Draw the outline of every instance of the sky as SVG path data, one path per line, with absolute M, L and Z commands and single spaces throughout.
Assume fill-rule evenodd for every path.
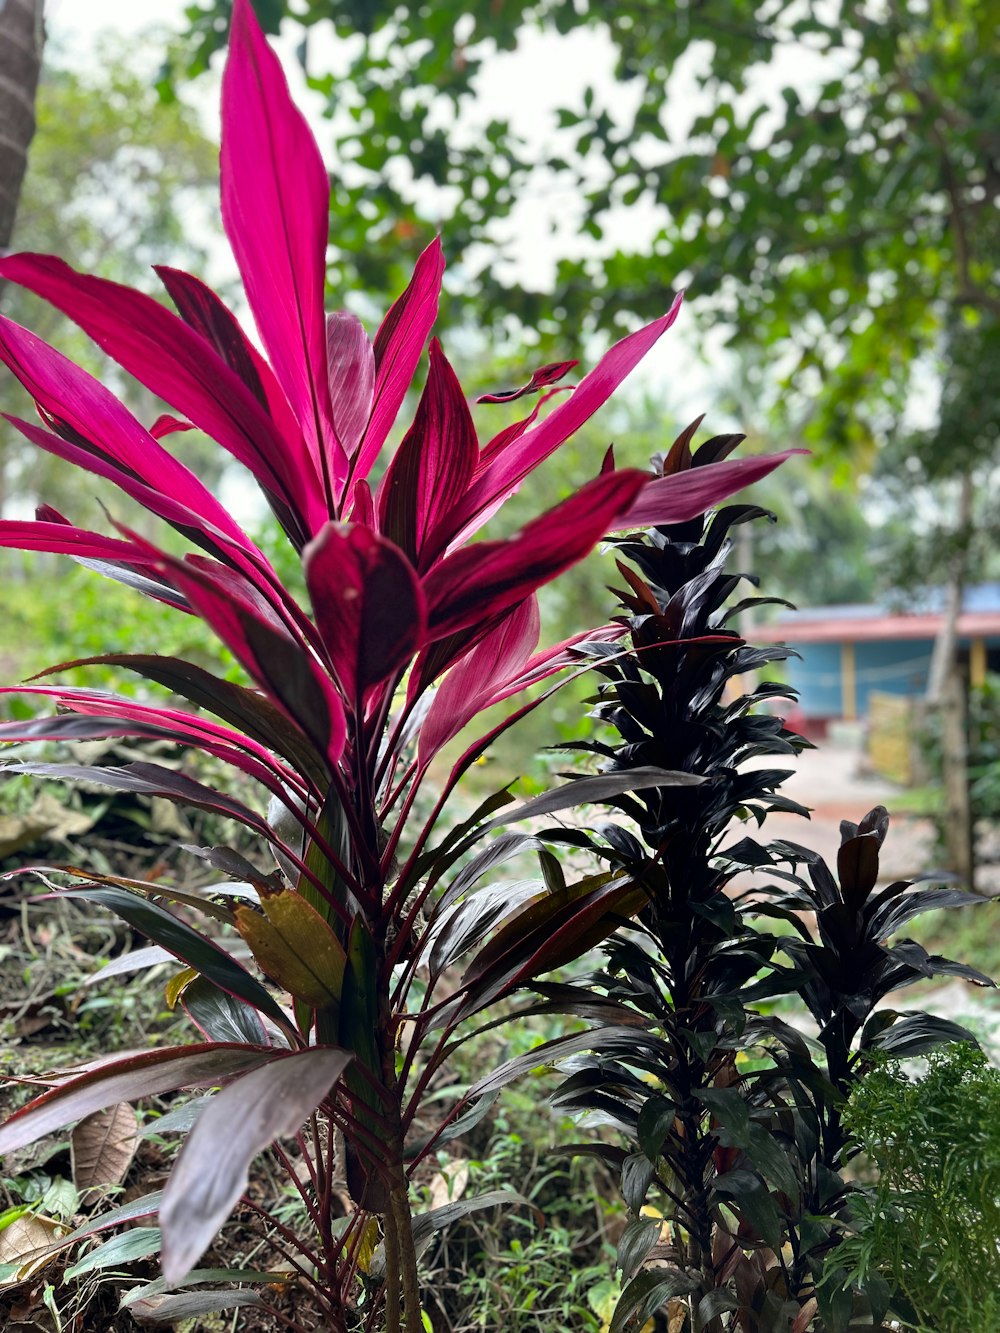
M 568 37 L 531 33 L 518 53 L 500 55 L 485 64 L 473 115 L 484 122 L 494 116 L 509 118 L 515 130 L 544 148 L 557 138 L 555 109 L 580 102 L 585 88 L 592 85 L 611 111 L 625 109 L 633 94 L 612 76 L 613 49 L 599 31 L 581 29 Z M 575 196 L 543 171 L 504 227 L 502 234 L 515 258 L 505 266 L 504 279 L 542 290 L 551 285 L 557 259 L 594 255 L 599 247 L 576 226 Z M 686 419 L 711 408 L 727 373 L 722 334 L 709 341 L 711 368 L 693 350 L 693 317 L 684 311 L 676 325 L 649 354 L 630 381 L 629 390 L 663 399 L 665 416 Z M 46 0 L 50 37 L 81 66 L 94 59 L 95 42 L 101 31 L 109 28 L 129 36 L 157 24 L 181 29 L 187 0 Z M 330 147 L 333 132 L 322 116 L 323 100 L 304 86 L 295 56 L 291 33 L 278 42 L 296 99 L 308 116 L 328 162 L 335 168 Z M 658 227 L 655 207 L 642 203 L 631 209 L 619 209 L 606 221 L 619 246 L 640 248 L 650 243 Z M 670 78 L 666 116 L 672 133 L 685 129 L 678 117 L 691 117 L 697 96 L 690 71 L 679 70 Z M 218 137 L 218 82 L 212 78 L 196 81 L 184 94 L 197 107 L 208 135 Z M 340 53 L 321 25 L 309 35 L 312 67 L 336 69 Z M 427 199 L 429 220 L 442 219 L 443 241 L 447 255 L 447 220 L 440 200 Z M 801 54 L 795 81 L 809 78 L 808 53 Z M 786 70 L 772 88 L 757 91 L 776 95 L 790 72 Z M 712 423 L 718 430 L 732 427 L 716 413 Z M 158 66 L 158 52 L 151 51 L 151 72 Z M 229 261 L 220 244 L 219 256 L 223 264 Z

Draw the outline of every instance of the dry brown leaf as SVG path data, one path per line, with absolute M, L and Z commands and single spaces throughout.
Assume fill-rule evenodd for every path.
M 468 1184 L 469 1172 L 468 1163 L 459 1159 L 453 1159 L 445 1164 L 443 1168 L 435 1174 L 430 1183 L 429 1209 L 433 1210 L 461 1198 Z
M 71 1145 L 73 1178 L 78 1191 L 99 1186 L 120 1184 L 128 1171 L 139 1142 L 134 1109 L 128 1102 L 121 1102 L 111 1107 L 88 1116 L 77 1125 L 71 1136 Z
M 6 1282 L 0 1282 L 0 1288 L 16 1286 L 43 1268 L 55 1258 L 55 1254 L 48 1252 L 51 1245 L 68 1231 L 56 1220 L 40 1215 L 24 1214 L 12 1221 L 0 1231 L 0 1265 L 13 1264 L 19 1265 L 16 1271 Z
M 668 1333 L 680 1333 L 684 1326 L 688 1313 L 687 1303 L 681 1300 L 671 1299 L 668 1303 L 667 1311 L 668 1315 Z

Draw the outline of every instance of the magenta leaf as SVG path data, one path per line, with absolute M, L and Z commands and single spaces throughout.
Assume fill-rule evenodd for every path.
M 224 1078 L 253 1069 L 274 1058 L 273 1050 L 220 1043 L 207 1043 L 144 1052 L 107 1062 L 40 1095 L 0 1125 L 0 1153 L 12 1152 L 72 1122 L 122 1101 L 128 1101 L 189 1087 L 217 1085 Z
M 431 340 L 429 375 L 412 424 L 386 471 L 377 496 L 380 530 L 403 550 L 417 568 L 425 569 L 430 561 L 423 558 L 426 537 L 462 499 L 473 477 L 480 451 L 471 414 L 457 378 L 436 339 Z
M 629 508 L 649 479 L 646 473 L 625 470 L 596 477 L 564 502 L 532 521 L 516 536 L 507 540 L 480 542 L 457 550 L 432 569 L 425 580 L 430 635 L 436 640 L 476 625 L 487 630 L 492 619 L 583 558 Z
M 479 396 L 475 401 L 480 404 L 510 402 L 556 383 L 580 363 L 576 359 L 546 364 L 534 372 L 527 384 L 517 389 L 496 392 Z
M 157 683 L 227 722 L 249 738 L 289 761 L 302 776 L 323 792 L 328 780 L 328 772 L 322 758 L 298 727 L 289 727 L 287 715 L 262 693 L 223 679 L 204 668 L 177 658 L 138 654 L 105 654 L 63 663 L 38 674 L 48 676 L 58 672 L 94 665 L 123 667 Z
M 195 428 L 191 423 L 168 414 L 160 414 L 149 429 L 149 433 L 154 439 L 158 440 L 172 434 L 187 432 Z
M 281 64 L 264 39 L 249 0 L 236 0 L 222 90 L 222 143 L 220 157 L 223 220 L 243 281 L 246 295 L 273 368 L 323 474 L 328 513 L 332 512 L 334 485 L 346 475 L 346 457 L 334 434 L 331 415 L 323 302 L 329 219 L 329 181 L 319 150 L 305 120 L 292 101 Z
M 350 458 L 356 453 L 370 417 L 374 397 L 375 361 L 372 345 L 360 320 L 350 312 L 338 311 L 327 316 L 327 342 L 330 391 L 333 421 L 338 440 Z
M 43 410 L 56 432 L 81 450 L 111 462 L 141 481 L 153 494 L 160 493 L 247 548 L 252 544 L 229 514 L 195 476 L 160 445 L 104 386 L 32 333 L 0 315 L 0 360 L 4 361 Z
M 577 386 L 570 396 L 539 423 L 508 443 L 473 484 L 460 508 L 452 517 L 449 541 L 475 530 L 500 497 L 511 495 L 529 474 L 587 421 L 610 397 L 648 351 L 677 318 L 682 303 L 679 295 L 666 315 L 616 343 Z
M 701 515 L 730 496 L 766 476 L 790 457 L 809 452 L 802 449 L 791 449 L 777 454 L 757 456 L 703 465 L 670 475 L 651 479 L 632 506 L 615 525 L 615 530 L 620 530 L 684 522 Z
M 438 689 L 418 735 L 418 760 L 423 765 L 482 710 L 491 704 L 506 682 L 516 678 L 524 667 L 537 642 L 540 628 L 537 598 L 530 596 L 510 610 L 496 627 L 459 661 L 453 666 Z
M 153 298 L 111 281 L 78 273 L 62 261 L 45 255 L 22 254 L 0 261 L 0 274 L 38 294 L 73 319 L 96 343 L 132 375 L 215 440 L 249 469 L 267 494 L 276 496 L 304 525 L 320 516 L 308 507 L 309 488 L 302 483 L 316 472 L 307 456 L 295 460 L 244 376 L 251 372 L 260 385 L 253 364 L 235 369 L 194 329 Z
M 423 592 L 412 566 L 396 546 L 365 527 L 329 523 L 304 551 L 305 574 L 318 628 L 341 686 L 351 701 L 360 701 L 368 688 L 379 683 L 404 666 L 421 646 L 425 634 L 426 612 Z
M 172 577 L 190 602 L 269 696 L 279 704 L 333 766 L 338 762 L 345 743 L 346 721 L 342 702 L 332 682 L 314 660 L 307 646 L 266 614 L 264 608 L 240 600 L 206 571 L 188 561 L 169 561 Z
M 372 412 L 359 450 L 353 475 L 357 479 L 366 479 L 386 439 L 413 379 L 424 346 L 436 319 L 444 262 L 439 237 L 435 239 L 418 258 L 410 284 L 389 310 L 375 338 L 374 353 L 376 372 Z
M 274 1139 L 296 1134 L 306 1119 L 329 1094 L 352 1058 L 351 1053 L 328 1047 L 316 1047 L 305 1051 L 275 1056 L 217 1094 L 199 1116 L 184 1145 L 165 1189 L 159 1214 L 163 1235 L 163 1275 L 169 1284 L 179 1283 L 196 1263 L 234 1207 L 247 1185 L 250 1164 Z

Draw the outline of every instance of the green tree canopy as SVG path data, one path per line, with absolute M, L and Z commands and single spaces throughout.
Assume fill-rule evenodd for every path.
M 484 322 L 512 311 L 533 331 L 580 330 L 659 314 L 676 285 L 687 285 L 704 319 L 728 326 L 736 340 L 772 347 L 783 400 L 815 441 L 863 448 L 891 433 L 929 357 L 941 351 L 944 329 L 997 322 L 1000 310 L 996 248 L 1000 194 L 1000 3 L 992 0 L 711 0 L 693 5 L 630 0 L 608 7 L 589 0 L 516 0 L 473 6 L 465 0 L 254 0 L 261 19 L 274 32 L 290 16 L 303 32 L 300 56 L 334 116 L 338 143 L 332 283 L 341 290 L 392 290 L 397 263 L 427 238 L 428 184 L 447 201 L 447 251 L 473 278 Z M 586 88 L 581 103 L 559 111 L 560 134 L 540 136 L 544 149 L 518 141 L 506 120 L 476 121 L 475 97 L 483 64 L 516 47 L 530 27 L 564 35 L 585 27 L 602 32 L 614 56 L 616 80 L 631 93 L 627 115 L 607 89 Z M 495 249 L 480 250 L 540 171 L 577 191 L 580 227 L 595 241 L 595 255 L 559 265 L 555 294 L 505 288 Z M 172 71 L 203 68 L 224 36 L 230 0 L 204 0 L 191 8 L 186 48 L 173 56 Z M 626 251 L 615 240 L 617 210 L 651 205 L 658 223 L 647 247 Z M 309 65 L 309 36 L 331 24 L 342 41 L 342 74 L 336 78 Z

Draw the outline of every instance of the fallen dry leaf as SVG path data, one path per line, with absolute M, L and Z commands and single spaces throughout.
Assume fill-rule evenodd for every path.
M 99 1186 L 120 1184 L 126 1175 L 139 1143 L 134 1109 L 129 1103 L 122 1102 L 88 1116 L 77 1125 L 71 1137 L 73 1179 L 78 1191 Z

